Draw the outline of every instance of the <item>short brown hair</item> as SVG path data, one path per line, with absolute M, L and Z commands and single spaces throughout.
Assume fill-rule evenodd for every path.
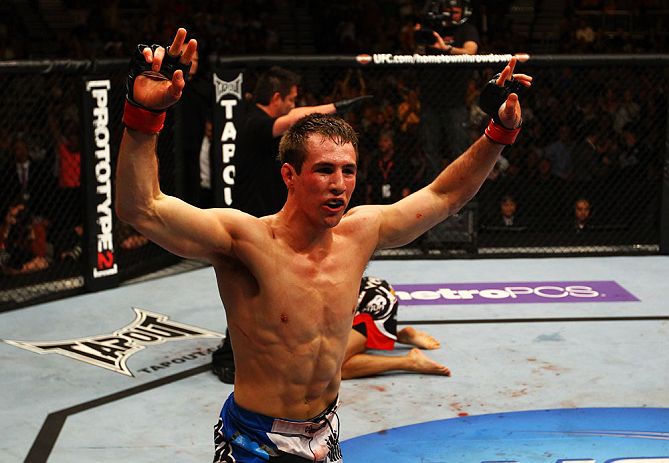
M 262 105 L 269 105 L 274 94 L 279 92 L 281 99 L 285 99 L 288 94 L 290 94 L 292 87 L 299 85 L 300 81 L 300 76 L 290 71 L 277 66 L 273 66 L 259 77 L 254 90 L 254 95 L 255 103 Z
M 277 158 L 280 164 L 288 163 L 293 166 L 298 174 L 301 172 L 301 168 L 306 159 L 306 142 L 309 136 L 313 134 L 319 134 L 330 139 L 340 146 L 348 143 L 352 143 L 356 156 L 356 163 L 358 160 L 358 139 L 357 135 L 351 126 L 345 121 L 337 116 L 318 113 L 314 113 L 309 115 L 302 117 L 285 132 L 281 139 Z

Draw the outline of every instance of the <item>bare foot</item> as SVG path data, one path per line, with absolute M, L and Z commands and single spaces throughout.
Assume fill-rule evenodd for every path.
M 398 341 L 404 344 L 409 344 L 421 348 L 431 350 L 440 348 L 440 342 L 426 333 L 421 332 L 411 327 L 406 327 L 397 333 Z
M 450 370 L 446 367 L 430 359 L 418 348 L 414 348 L 406 355 L 411 361 L 413 371 L 421 372 L 422 373 L 439 375 L 450 376 Z

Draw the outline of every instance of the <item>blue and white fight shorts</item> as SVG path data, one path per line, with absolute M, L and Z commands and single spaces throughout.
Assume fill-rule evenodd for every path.
M 342 461 L 338 438 L 339 434 L 339 419 L 336 413 L 339 406 L 338 399 L 319 415 L 307 421 L 298 421 L 275 418 L 250 411 L 240 407 L 234 403 L 234 393 L 229 396 L 224 405 L 214 432 L 215 454 L 214 463 L 259 463 L 270 462 L 277 463 L 338 462 Z

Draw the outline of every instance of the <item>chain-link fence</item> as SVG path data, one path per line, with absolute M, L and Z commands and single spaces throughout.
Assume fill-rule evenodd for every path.
M 521 93 L 524 124 L 516 144 L 504 150 L 499 161 L 475 198 L 458 213 L 403 249 L 378 253 L 376 257 L 564 255 L 653 253 L 659 251 L 663 169 L 667 153 L 667 96 L 669 92 L 667 56 L 641 57 L 601 56 L 535 57 L 517 66 L 516 71 L 534 76 L 533 87 Z M 481 136 L 490 118 L 478 108 L 478 96 L 485 83 L 502 70 L 507 60 L 496 56 L 444 57 L 441 65 L 419 63 L 416 55 L 365 55 L 347 63 L 335 57 L 314 62 L 308 58 L 274 60 L 220 59 L 219 66 L 243 68 L 246 87 L 251 93 L 257 75 L 275 62 L 303 76 L 300 104 L 311 105 L 369 94 L 374 99 L 344 115 L 361 136 L 358 183 L 352 204 L 391 203 L 425 185 Z
M 376 258 L 420 258 L 666 253 L 667 218 L 662 213 L 663 170 L 667 159 L 667 55 L 650 57 L 533 57 L 515 70 L 534 76 L 533 88 L 522 93 L 523 127 L 515 145 L 508 147 L 475 198 L 457 214 L 404 248 L 376 254 Z M 99 224 L 86 207 L 86 171 L 93 171 L 94 146 L 85 146 L 92 119 L 84 102 L 86 93 L 84 76 L 106 80 L 111 169 L 113 173 L 122 131 L 125 60 L 104 62 L 34 62 L 0 63 L 0 131 L 2 222 L 2 274 L 0 278 L 0 311 L 85 290 L 85 278 L 95 245 L 86 244 Z M 298 105 L 314 105 L 369 94 L 375 98 L 343 115 L 361 136 L 358 183 L 351 205 L 390 203 L 424 186 L 481 135 L 489 119 L 478 107 L 478 95 L 485 83 L 501 70 L 509 57 L 494 55 L 457 60 L 442 56 L 441 63 L 421 64 L 415 56 L 367 55 L 356 57 L 261 57 L 212 60 L 214 72 L 240 70 L 246 92 L 252 92 L 256 78 L 275 63 L 302 75 Z M 202 205 L 197 195 L 202 128 L 192 131 L 208 119 L 207 97 L 212 109 L 219 106 L 210 79 L 199 79 L 198 104 L 170 112 L 158 144 L 161 184 L 164 191 Z M 120 282 L 175 262 L 175 258 L 114 218 L 115 259 Z M 213 157 L 214 172 L 211 177 L 219 206 L 226 203 L 220 189 L 235 178 L 220 163 L 220 155 Z M 213 147 L 223 131 L 220 124 L 213 129 Z M 241 106 L 248 100 L 240 95 Z
M 0 139 L 0 206 L 2 213 L 0 228 L 2 271 L 0 275 L 0 311 L 84 291 L 87 261 L 95 250 L 87 249 L 87 235 L 95 235 L 96 218 L 87 217 L 85 196 L 87 191 L 84 171 L 94 158 L 93 150 L 85 142 L 88 119 L 83 115 L 84 76 L 101 76 L 109 81 L 107 113 L 111 167 L 104 172 L 112 177 L 123 129 L 121 121 L 124 99 L 124 73 L 127 67 L 127 59 L 105 62 L 72 61 L 0 62 L 0 115 L 2 135 Z M 163 267 L 176 261 L 175 257 L 155 245 L 113 216 L 115 249 L 113 262 L 118 270 L 118 279 L 123 281 Z M 174 193 L 174 145 L 173 128 L 169 119 L 160 139 L 161 184 L 165 191 Z

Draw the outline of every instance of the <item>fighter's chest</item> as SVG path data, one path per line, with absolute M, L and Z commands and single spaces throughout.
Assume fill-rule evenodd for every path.
M 360 278 L 357 270 L 344 259 L 334 256 L 316 259 L 311 257 L 298 255 L 285 262 L 278 271 L 276 293 L 280 298 L 279 307 L 289 307 L 296 316 L 306 315 L 311 321 L 322 322 L 333 322 L 350 317 L 355 305 Z

